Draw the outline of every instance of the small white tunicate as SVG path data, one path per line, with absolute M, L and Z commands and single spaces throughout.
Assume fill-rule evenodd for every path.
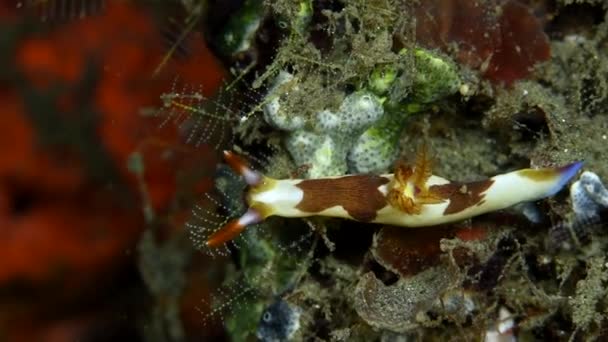
M 304 118 L 291 112 L 287 112 L 283 109 L 282 109 L 278 98 L 274 98 L 266 104 L 263 108 L 264 118 L 266 122 L 280 129 L 290 131 L 296 130 L 302 127 L 305 122 Z
M 608 208 L 608 191 L 597 174 L 589 171 L 584 171 L 577 182 L 574 182 L 570 188 L 570 193 L 572 208 L 577 217 L 582 218 L 588 218 L 597 217 L 602 209 Z
M 326 132 L 330 132 L 338 128 L 343 123 L 338 114 L 332 112 L 328 110 L 324 110 L 317 113 L 316 118 L 317 124 L 317 128 L 321 131 Z
M 362 135 L 358 137 L 353 146 L 349 151 L 347 158 L 350 173 L 381 173 L 386 172 L 396 159 L 398 150 L 395 146 L 389 143 L 383 136 L 366 131 Z
M 581 44 L 585 42 L 586 40 L 586 38 L 584 36 L 575 34 L 569 34 L 571 35 L 567 35 L 564 37 L 564 41 L 571 44 Z
M 363 92 L 356 92 L 347 96 L 342 103 L 337 114 L 341 121 L 340 130 L 345 133 L 358 133 L 367 128 L 382 117 L 384 112 L 381 102 L 375 95 Z
M 466 96 L 469 95 L 470 88 L 468 84 L 464 83 L 459 87 L 459 91 L 462 96 Z
M 291 112 L 282 106 L 279 99 L 288 97 L 289 95 L 288 89 L 282 89 L 281 86 L 294 79 L 293 75 L 282 70 L 275 79 L 273 84 L 266 97 L 263 109 L 264 118 L 266 122 L 280 129 L 291 131 L 301 128 L 305 123 L 305 119 L 296 113 Z
M 314 133 L 305 131 L 295 131 L 287 136 L 286 143 L 286 147 L 292 156 L 297 165 L 309 164 L 312 159 L 312 155 L 321 143 L 322 137 Z
M 275 117 L 277 114 L 279 110 L 280 106 L 278 98 L 275 98 L 270 101 L 264 106 L 264 111 L 267 116 L 271 117 Z

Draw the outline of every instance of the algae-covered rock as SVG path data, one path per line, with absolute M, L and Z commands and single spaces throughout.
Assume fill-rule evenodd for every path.
M 346 96 L 338 111 L 334 112 L 328 110 L 324 110 L 317 113 L 314 123 L 316 130 L 332 135 L 338 135 L 355 136 L 361 134 L 361 132 L 381 118 L 384 114 L 384 109 L 379 98 L 371 93 L 364 91 L 359 91 Z
M 385 285 L 370 272 L 363 275 L 358 282 L 354 295 L 354 305 L 357 312 L 367 323 L 375 327 L 390 330 L 396 332 L 403 332 L 423 326 L 427 321 L 425 313 L 449 286 L 452 280 L 448 271 L 440 267 L 428 269 L 409 278 L 400 278 L 396 283 L 389 286 Z
M 306 170 L 306 174 L 308 178 L 315 178 L 346 174 L 347 168 L 345 157 L 346 153 L 345 147 L 337 143 L 332 136 L 318 134 L 308 131 L 295 131 L 288 135 L 286 142 L 286 146 L 297 165 L 303 165 Z
M 297 84 L 292 74 L 282 70 L 276 77 L 272 86 L 266 96 L 266 102 L 263 108 L 264 118 L 266 122 L 282 130 L 292 131 L 295 130 L 300 129 L 306 124 L 307 120 L 301 113 L 296 113 L 288 110 L 283 106 L 281 104 L 281 93 L 290 90 L 294 90 L 289 88 L 292 83 L 297 87 Z
M 392 165 L 396 159 L 399 152 L 398 142 L 403 126 L 404 119 L 401 117 L 402 113 L 389 112 L 384 117 L 369 128 L 359 136 L 348 153 L 348 167 L 351 173 L 382 173 L 387 171 Z
M 454 63 L 448 58 L 444 57 L 425 49 L 418 48 L 414 50 L 415 72 L 413 73 L 411 102 L 427 104 L 438 100 L 446 96 L 457 92 L 461 84 L 457 69 Z M 407 54 L 407 51 L 402 52 Z
M 256 335 L 260 340 L 265 342 L 282 341 L 286 341 L 291 340 L 294 335 L 300 327 L 300 318 L 302 311 L 301 309 L 290 304 L 281 298 L 280 297 L 265 309 L 261 316 L 257 329 Z
M 218 37 L 217 44 L 222 54 L 229 56 L 233 56 L 246 51 L 251 48 L 256 33 L 261 24 L 263 17 L 265 8 L 262 0 L 246 0 L 243 5 L 229 20 Z
M 578 282 L 576 286 L 576 296 L 570 299 L 573 310 L 572 316 L 574 324 L 579 328 L 586 330 L 593 324 L 600 324 L 604 318 L 601 312 L 598 312 L 598 306 L 604 297 L 603 291 L 605 282 L 608 280 L 608 273 L 606 269 L 605 258 L 602 256 L 596 256 L 589 260 L 586 277 Z
M 456 92 L 461 84 L 457 69 L 449 59 L 438 54 L 421 48 L 416 48 L 413 52 L 414 70 L 407 72 L 398 64 L 380 64 L 370 73 L 364 86 L 360 89 L 344 96 L 337 110 L 327 108 L 319 110 L 307 116 L 305 110 L 285 106 L 288 96 L 302 96 L 298 78 L 292 74 L 281 70 L 276 77 L 266 97 L 264 107 L 264 117 L 266 122 L 280 129 L 290 131 L 286 138 L 286 146 L 297 165 L 303 165 L 308 168 L 307 177 L 319 177 L 337 175 L 347 173 L 385 173 L 394 162 L 399 152 L 398 141 L 406 121 L 410 114 L 422 111 L 430 104 Z M 407 91 L 408 95 L 399 104 L 384 98 L 390 91 L 398 78 L 409 78 L 410 87 Z M 403 50 L 400 56 L 410 57 L 407 50 Z
M 315 113 L 314 118 L 307 118 L 297 113 L 288 113 L 283 110 L 276 94 L 269 98 L 269 102 L 265 106 L 265 119 L 271 124 L 289 132 L 285 139 L 285 145 L 297 165 L 306 166 L 306 177 L 313 178 L 346 174 L 348 170 L 347 163 L 347 154 L 359 136 L 369 127 L 381 119 L 385 115 L 381 100 L 375 95 L 369 92 L 359 91 L 346 96 L 337 111 L 326 109 Z M 281 73 L 275 84 L 275 89 L 294 79 L 289 74 Z

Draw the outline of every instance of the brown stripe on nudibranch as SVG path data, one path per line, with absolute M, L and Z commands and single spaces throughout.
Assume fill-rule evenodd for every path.
M 353 219 L 364 222 L 369 222 L 376 218 L 377 211 L 386 206 L 387 204 L 385 196 L 379 189 L 379 187 L 389 182 L 389 179 L 381 176 L 371 175 L 355 175 L 338 178 L 326 179 L 316 179 L 304 180 L 295 185 L 304 192 L 303 198 L 296 208 L 303 211 L 312 213 L 319 212 L 335 206 L 340 206 L 344 208 Z
M 451 182 L 447 184 L 439 185 L 434 185 L 429 188 L 429 191 L 442 197 L 449 200 L 449 204 L 444 211 L 443 215 L 455 214 L 475 205 L 482 204 L 484 197 L 483 193 L 495 182 L 491 179 L 467 183 L 455 182 Z

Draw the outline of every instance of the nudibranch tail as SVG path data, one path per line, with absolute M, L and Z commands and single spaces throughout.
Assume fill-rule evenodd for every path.
M 579 171 L 583 165 L 583 161 L 579 161 L 557 168 L 525 169 L 511 173 L 515 176 L 517 176 L 530 183 L 530 187 L 534 188 L 538 194 L 535 199 L 553 196 L 563 188 Z M 525 184 L 525 183 L 513 181 L 513 185 L 521 184 Z M 528 190 L 532 193 L 532 188 Z
M 576 175 L 582 167 L 584 163 L 583 161 L 578 161 L 573 163 L 572 163 L 558 169 L 557 170 L 559 176 L 559 180 L 556 185 L 549 193 L 547 196 L 551 196 L 560 191 L 572 178 L 576 176 Z
M 423 186 L 414 184 L 413 180 L 403 184 L 399 181 L 397 171 L 392 187 L 388 193 L 387 200 L 389 205 L 381 209 L 373 222 L 409 227 L 423 227 L 454 222 L 490 212 L 507 208 L 519 203 L 539 200 L 553 195 L 563 188 L 577 173 L 582 167 L 582 162 L 577 162 L 558 168 L 523 169 L 495 176 L 488 179 L 467 183 L 450 181 L 437 176 L 431 176 Z M 392 194 L 398 194 L 404 199 L 409 199 L 409 202 L 403 201 L 394 201 Z M 411 203 L 411 207 L 403 207 L 403 203 Z M 417 194 L 412 189 L 419 190 Z
M 501 210 L 519 203 L 535 201 L 552 196 L 562 189 L 577 173 L 582 168 L 583 162 L 577 162 L 558 168 L 523 169 L 495 176 L 485 181 L 463 184 L 464 193 L 454 192 L 450 199 L 450 204 L 444 213 L 453 218 L 460 218 L 470 217 L 496 210 Z M 456 205 L 460 202 L 466 203 L 466 205 Z M 476 196 L 466 196 L 470 192 Z

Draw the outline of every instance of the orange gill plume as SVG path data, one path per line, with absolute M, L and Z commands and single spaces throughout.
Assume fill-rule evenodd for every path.
M 400 210 L 409 214 L 420 213 L 420 207 L 416 207 L 412 197 L 405 194 L 409 185 L 409 181 L 413 174 L 413 168 L 400 162 L 395 169 L 394 178 L 387 196 L 387 201 L 393 206 L 400 209 Z
M 426 184 L 429 179 L 432 175 L 432 168 L 433 160 L 428 154 L 428 148 L 425 143 L 417 150 L 416 159 L 413 167 L 402 163 L 398 164 L 395 170 L 394 179 L 391 185 L 387 197 L 389 203 L 400 210 L 408 214 L 415 215 L 420 214 L 422 205 L 443 203 L 444 199 L 439 194 L 435 194 Z

